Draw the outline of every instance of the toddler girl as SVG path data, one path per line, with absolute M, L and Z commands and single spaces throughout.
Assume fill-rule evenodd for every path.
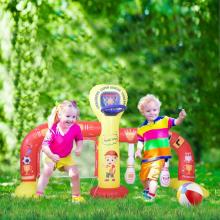
M 71 153 L 73 146 L 74 140 L 76 145 L 75 152 L 76 156 L 80 156 L 81 150 L 82 150 L 83 140 L 82 133 L 80 128 L 76 121 L 79 115 L 79 111 L 77 105 L 75 101 L 64 101 L 56 107 L 54 107 L 50 116 L 48 120 L 48 131 L 43 141 L 42 146 L 42 150 L 46 155 L 44 167 L 42 172 L 38 181 L 36 196 L 38 197 L 43 195 L 45 188 L 47 185 L 50 177 L 55 169 L 63 170 L 67 172 L 71 180 L 72 190 L 72 202 L 84 202 L 84 198 L 80 194 L 80 185 L 79 172 L 77 166 L 72 157 Z

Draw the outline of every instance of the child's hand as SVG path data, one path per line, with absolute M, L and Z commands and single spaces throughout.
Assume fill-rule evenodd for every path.
M 56 164 L 60 159 L 59 155 L 55 154 L 52 154 L 50 157 Z
M 137 150 L 135 153 L 135 158 L 138 158 L 136 157 L 141 158 L 142 158 L 141 151 L 142 150 L 138 149 Z
M 179 114 L 179 118 L 184 119 L 186 117 L 186 113 L 184 109 L 183 108 Z
M 76 156 L 80 156 L 81 152 L 81 148 L 76 148 L 75 150 L 75 154 Z

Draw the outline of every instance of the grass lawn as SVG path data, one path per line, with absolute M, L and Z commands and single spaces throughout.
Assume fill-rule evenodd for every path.
M 210 170 L 205 169 L 204 166 L 196 166 L 196 182 L 203 185 L 210 192 L 210 196 L 204 200 L 199 206 L 187 208 L 179 205 L 176 196 L 176 190 L 169 188 L 160 187 L 157 192 L 157 197 L 155 203 L 145 203 L 142 199 L 141 193 L 143 189 L 137 176 L 135 184 L 129 185 L 125 183 L 124 178 L 125 168 L 121 167 L 121 184 L 125 186 L 129 189 L 129 193 L 126 198 L 113 200 L 109 199 L 102 199 L 92 198 L 89 193 L 92 186 L 97 185 L 97 179 L 81 179 L 81 185 L 82 195 L 87 199 L 85 204 L 71 204 L 69 179 L 65 178 L 58 178 L 52 177 L 46 191 L 46 197 L 40 200 L 15 198 L 12 195 L 16 187 L 20 182 L 18 173 L 2 172 L 0 178 L 0 219 L 133 219 L 205 219 L 220 219 L 220 171 Z M 171 168 L 171 177 L 177 177 L 177 167 Z

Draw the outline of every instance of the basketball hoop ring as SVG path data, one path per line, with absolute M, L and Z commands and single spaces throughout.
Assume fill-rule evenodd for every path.
M 126 107 L 125 105 L 109 105 L 101 108 L 101 113 L 102 111 L 105 115 L 110 116 L 114 116 L 123 111 L 125 111 Z

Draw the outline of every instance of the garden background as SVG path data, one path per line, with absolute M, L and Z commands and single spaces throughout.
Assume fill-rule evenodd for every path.
M 158 96 L 162 102 L 161 114 L 177 117 L 179 108 L 184 108 L 187 113 L 187 117 L 183 124 L 175 128 L 191 145 L 194 153 L 198 170 L 197 176 L 200 182 L 205 182 L 212 195 L 211 199 L 214 203 L 207 201 L 200 210 L 219 205 L 220 191 L 219 169 L 220 165 L 220 127 L 219 123 L 220 113 L 219 107 L 220 101 L 218 94 L 220 87 L 219 72 L 220 68 L 219 63 L 220 54 L 219 39 L 219 0 L 194 0 L 190 1 L 170 0 L 88 0 L 76 1 L 60 0 L 56 1 L 48 0 L 0 0 L 0 174 L 0 188 L 1 200 L 4 204 L 0 209 L 0 218 L 18 218 L 20 211 L 9 217 L 7 212 L 11 199 L 10 195 L 14 190 L 19 181 L 19 155 L 20 145 L 26 134 L 38 125 L 45 122 L 53 106 L 64 99 L 75 99 L 80 107 L 81 119 L 92 121 L 97 120 L 90 108 L 88 97 L 90 89 L 97 84 L 118 84 L 125 88 L 128 94 L 128 107 L 121 120 L 120 127 L 138 127 L 144 119 L 137 110 L 137 104 L 140 98 L 148 93 L 152 93 Z M 31 204 L 36 207 L 36 202 L 31 200 L 13 200 L 14 207 L 18 205 Z M 128 203 L 132 201 L 132 196 L 118 204 L 126 209 Z M 135 213 L 131 219 L 144 217 L 144 213 Z M 110 201 L 114 215 L 117 202 Z M 123 218 L 123 216 L 112 215 L 108 218 Z M 121 160 L 126 160 L 126 152 L 123 152 Z M 37 218 L 45 218 L 40 210 Z M 154 213 L 158 213 L 159 206 L 152 209 Z M 144 205 L 139 201 L 134 209 Z M 184 213 L 180 214 L 176 213 L 175 217 L 184 217 Z M 100 213 L 94 211 L 94 217 L 90 212 L 90 218 L 96 218 L 95 214 Z M 103 203 L 98 200 L 94 200 L 95 205 Z M 97 217 L 102 218 L 107 217 L 102 213 Z M 196 218 L 203 214 L 198 211 Z M 53 205 L 56 207 L 58 201 L 54 201 Z M 96 207 L 90 199 L 90 205 Z M 177 209 L 182 210 L 175 202 Z M 48 204 L 46 199 L 42 205 Z M 52 219 L 54 216 L 45 216 Z M 172 191 L 167 193 L 172 196 Z M 171 202 L 170 207 L 175 206 Z M 191 212 L 187 210 L 189 217 Z M 72 217 L 68 214 L 66 218 Z M 165 201 L 162 206 L 166 206 Z

